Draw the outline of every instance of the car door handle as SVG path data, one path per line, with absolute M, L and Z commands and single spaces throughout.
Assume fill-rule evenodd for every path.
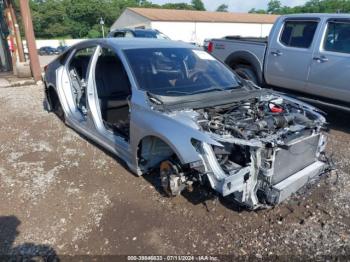
M 321 57 L 314 57 L 313 60 L 319 63 L 324 63 L 329 61 L 329 59 L 328 58 L 324 56 L 319 56 Z
M 283 55 L 284 54 L 280 51 L 278 50 L 276 51 L 271 51 L 271 54 L 276 57 Z

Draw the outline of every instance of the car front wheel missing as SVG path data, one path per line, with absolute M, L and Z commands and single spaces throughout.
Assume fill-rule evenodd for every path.
M 181 167 L 172 162 L 168 160 L 161 162 L 160 167 L 160 178 L 162 187 L 165 193 L 170 197 L 174 197 L 180 195 L 182 191 L 186 188 L 185 179 L 185 178 L 181 172 Z

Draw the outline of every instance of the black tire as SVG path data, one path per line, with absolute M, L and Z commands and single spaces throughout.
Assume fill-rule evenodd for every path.
M 257 76 L 254 70 L 251 66 L 243 65 L 239 65 L 234 68 L 234 69 L 237 74 L 244 79 L 247 80 L 251 81 L 257 85 L 259 85 L 259 81 Z

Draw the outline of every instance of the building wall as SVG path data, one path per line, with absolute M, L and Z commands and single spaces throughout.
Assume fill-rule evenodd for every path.
M 258 24 L 236 23 L 220 23 L 188 22 L 161 22 L 151 21 L 151 28 L 156 29 L 160 31 L 168 36 L 173 40 L 181 40 L 187 42 L 194 42 L 198 44 L 202 44 L 205 39 L 215 38 L 219 38 L 230 35 L 236 35 L 254 37 L 267 37 L 272 27 L 272 24 Z
M 150 20 L 147 19 L 141 16 L 130 10 L 126 9 L 115 22 L 111 27 L 111 30 L 126 28 L 130 28 L 141 27 L 149 28 L 150 26 Z

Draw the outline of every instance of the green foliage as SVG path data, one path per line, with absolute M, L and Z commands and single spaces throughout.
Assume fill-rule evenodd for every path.
M 271 0 L 268 5 L 268 8 L 265 10 L 261 10 L 251 9 L 248 13 L 263 13 L 282 14 L 305 13 L 335 13 L 339 12 L 344 13 L 350 13 L 350 0 L 310 0 L 302 6 L 290 7 L 286 6 L 282 6 L 280 0 Z
M 267 13 L 267 11 L 262 9 L 257 9 L 253 8 L 247 13 L 265 14 Z
M 267 13 L 277 14 L 281 12 L 282 6 L 281 2 L 278 0 L 271 0 L 268 4 Z
M 206 10 L 202 1 L 200 0 L 192 0 L 191 3 L 191 4 L 193 8 L 193 9 L 201 11 L 205 11 Z
M 228 5 L 224 4 L 222 4 L 218 6 L 216 10 L 218 12 L 228 12 Z
M 90 29 L 87 35 L 89 38 L 98 38 L 102 37 L 101 31 L 99 31 L 95 29 L 91 29 L 91 31 Z
M 32 12 L 33 22 L 35 33 L 37 38 L 94 38 L 102 36 L 101 28 L 99 22 L 101 16 L 105 22 L 105 32 L 108 32 L 109 28 L 127 7 L 160 8 L 195 10 L 205 10 L 204 5 L 201 0 L 193 0 L 191 4 L 183 3 L 169 3 L 162 5 L 153 4 L 151 1 L 145 0 L 30 0 L 30 5 Z M 18 11 L 18 0 L 14 0 Z
M 99 20 L 102 16 L 105 22 L 105 32 L 108 32 L 109 28 L 120 15 L 126 7 L 161 8 L 191 10 L 205 10 L 205 6 L 201 0 L 192 0 L 190 4 L 184 3 L 167 3 L 163 5 L 153 4 L 151 0 L 30 0 L 30 6 L 32 10 L 33 21 L 35 33 L 38 38 L 80 38 L 91 37 L 89 38 L 101 37 L 102 34 Z M 279 14 L 302 13 L 314 13 L 318 12 L 323 13 L 334 13 L 339 12 L 350 13 L 350 0 L 309 0 L 305 5 L 301 6 L 291 7 L 283 6 L 279 0 L 270 0 L 266 10 L 252 8 L 249 13 L 266 13 Z M 226 12 L 228 8 L 224 3 L 217 8 L 217 11 L 221 11 Z M 19 0 L 13 0 L 18 14 L 18 4 Z M 20 16 L 18 16 L 20 22 Z
M 166 9 L 170 9 L 185 10 L 192 10 L 194 9 L 193 6 L 186 3 L 168 3 L 161 6 L 161 7 Z

